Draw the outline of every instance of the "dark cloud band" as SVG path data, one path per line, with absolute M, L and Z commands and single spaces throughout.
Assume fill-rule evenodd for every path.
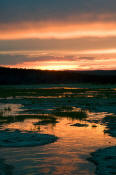
M 68 20 L 82 21 L 83 20 L 89 21 L 100 20 L 111 20 L 115 21 L 116 17 L 115 15 L 116 13 L 115 6 L 116 8 L 116 1 L 114 0 L 64 0 L 19 0 L 0 0 L 0 22 L 4 23 L 9 22 L 18 22 L 31 20 L 32 21 L 58 20 L 63 21 L 67 19 Z

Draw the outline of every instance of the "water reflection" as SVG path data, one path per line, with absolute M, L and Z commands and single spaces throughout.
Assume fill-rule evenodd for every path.
M 1 100 L 5 103 L 0 105 L 0 110 L 4 110 L 4 114 L 0 117 L 1 123 L 1 129 L 5 129 L 25 131 L 33 131 L 55 135 L 60 138 L 57 141 L 57 142 L 40 147 L 22 148 L 1 148 L 0 152 L 1 156 L 6 159 L 8 164 L 15 165 L 14 174 L 21 175 L 64 175 L 94 175 L 94 171 L 95 169 L 94 165 L 86 160 L 92 152 L 99 148 L 115 145 L 116 140 L 104 133 L 105 126 L 101 124 L 101 119 L 108 115 L 114 115 L 108 111 L 111 107 L 115 106 L 116 102 L 114 98 L 115 90 L 105 89 L 97 89 L 65 87 L 57 87 L 51 88 L 29 89 L 30 88 L 16 91 L 15 97 L 4 99 Z M 72 126 L 77 123 L 83 127 Z
M 15 166 L 14 174 L 20 175 L 21 174 L 29 175 L 30 174 L 55 175 L 62 175 L 60 174 L 73 175 L 71 174 L 77 175 L 84 174 L 91 175 L 89 174 L 94 174 L 94 165 L 90 164 L 86 160 L 90 153 L 100 147 L 104 147 L 115 144 L 115 140 L 103 132 L 104 130 L 104 126 L 99 124 L 98 123 L 96 128 L 93 128 L 91 123 L 82 120 L 81 123 L 86 123 L 90 126 L 86 127 L 75 127 L 70 125 L 80 121 L 78 120 L 73 120 L 66 118 L 60 118 L 58 123 L 54 126 L 50 124 L 46 126 L 42 125 L 40 126 L 40 132 L 34 123 L 38 121 L 37 119 L 27 119 L 23 122 L 18 122 L 11 124 L 5 125 L 5 127 L 11 129 L 28 130 L 36 131 L 43 133 L 53 134 L 59 137 L 58 141 L 52 144 L 41 147 L 29 148 L 25 148 L 21 149 L 19 148 L 1 149 L 1 156 L 7 159 L 9 164 L 14 164 Z M 12 157 L 12 162 L 10 157 L 10 156 Z
M 16 113 L 22 110 L 21 109 L 22 105 L 20 104 L 6 104 L 0 103 L 0 116 L 10 116 L 18 114 Z

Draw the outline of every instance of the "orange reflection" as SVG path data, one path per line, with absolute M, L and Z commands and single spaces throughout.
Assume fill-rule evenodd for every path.
M 90 153 L 93 152 L 99 148 L 111 146 L 114 146 L 116 141 L 115 138 L 111 137 L 106 134 L 105 136 L 104 133 L 104 126 L 102 125 L 98 125 L 94 128 L 90 126 L 88 127 L 77 127 L 69 126 L 73 123 L 72 122 L 66 119 L 61 119 L 59 124 L 58 122 L 55 127 L 47 126 L 41 126 L 40 129 L 41 133 L 53 134 L 54 135 L 58 136 L 59 138 L 56 143 L 45 145 L 47 146 L 41 147 L 33 147 L 19 150 L 21 149 L 6 149 L 1 152 L 2 157 L 6 157 L 3 154 L 11 155 L 8 157 L 12 158 L 11 154 L 15 156 L 12 161 L 14 161 L 13 164 L 16 167 L 15 163 L 20 160 L 27 163 L 27 161 L 31 164 L 29 164 L 31 167 L 30 171 L 31 170 L 35 168 L 35 175 L 37 171 L 41 174 L 45 174 L 49 172 L 53 175 L 64 174 L 77 174 L 78 171 L 80 173 L 78 174 L 83 174 L 90 175 L 90 171 L 88 171 L 87 167 L 83 168 L 83 166 L 80 170 L 80 165 L 85 165 L 87 164 L 86 158 L 90 157 Z M 22 123 L 16 123 L 7 125 L 6 129 L 7 128 L 12 129 L 18 129 L 22 131 L 27 130 L 37 131 L 37 128 L 32 127 L 34 120 L 26 120 L 26 122 Z M 21 166 L 17 166 L 22 170 L 26 171 L 29 166 L 27 168 L 25 163 L 21 163 Z M 7 150 L 9 150 L 10 150 L 8 154 Z M 43 162 L 40 165 L 39 162 Z M 93 175 L 95 169 L 93 169 Z M 19 168 L 17 172 L 21 171 L 19 170 Z M 30 157 L 31 154 L 31 159 Z M 48 166 L 43 166 L 46 165 Z

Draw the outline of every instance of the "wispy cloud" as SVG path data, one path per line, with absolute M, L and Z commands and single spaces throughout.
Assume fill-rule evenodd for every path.
M 11 56 L 15 55 L 19 55 L 23 56 L 22 55 L 30 57 L 47 56 L 47 57 L 50 56 L 58 57 L 67 56 L 80 56 L 85 58 L 89 56 L 89 58 L 93 56 L 105 55 L 106 56 L 110 55 L 111 56 L 116 55 L 116 48 L 113 48 L 109 49 L 95 49 L 81 50 L 77 51 L 79 50 L 17 50 L 7 51 L 9 50 L 4 51 L 0 51 L 0 55 L 11 55 Z
M 24 0 L 1 0 L 0 3 L 0 40 L 6 40 L 29 39 L 29 38 L 36 39 L 49 39 L 53 38 L 58 39 L 80 38 L 85 37 L 109 37 L 116 36 L 116 13 L 115 9 L 116 5 L 116 0 L 92 0 L 94 1 L 86 0 L 77 0 L 79 1 L 71 0 L 73 1 L 67 0 L 48 0 L 50 1 L 42 0 L 28 0 L 22 1 Z
M 24 51 L 22 52 L 16 51 L 14 52 L 10 52 L 6 54 L 6 52 L 2 53 L 0 51 L 0 65 L 4 66 L 13 67 L 25 68 L 42 69 L 46 69 L 53 70 L 51 69 L 58 70 L 67 70 L 69 69 L 74 70 L 78 69 L 79 70 L 86 70 L 90 69 L 94 70 L 99 69 L 115 69 L 116 61 L 116 57 L 115 57 L 111 55 L 109 57 L 103 55 L 101 58 L 101 55 L 96 56 L 96 55 L 91 56 L 86 56 L 87 54 L 85 56 L 80 54 L 80 55 L 76 53 L 76 54 L 63 53 L 58 54 L 58 50 L 57 53 L 59 56 L 56 55 L 51 52 L 30 52 Z
M 95 37 L 99 38 L 106 37 L 111 37 L 115 36 L 116 38 L 116 24 L 111 22 L 109 23 L 102 23 L 98 22 L 90 23 L 77 23 L 73 24 L 69 22 L 67 23 L 57 23 L 57 22 L 53 24 L 50 22 L 35 23 L 35 22 L 27 22 L 23 23 L 5 24 L 0 24 L 0 40 L 8 40 L 27 39 L 73 39 L 78 38 Z
M 116 64 L 116 1 L 114 0 L 70 0 L 29 0 L 0 0 L 0 65 L 15 67 L 39 68 L 44 69 L 82 69 L 114 69 Z

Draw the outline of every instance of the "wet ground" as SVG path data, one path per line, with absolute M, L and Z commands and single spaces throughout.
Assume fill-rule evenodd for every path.
M 59 87 L 58 85 L 54 85 L 50 86 L 46 87 L 42 86 L 0 87 L 0 126 L 1 132 L 14 132 L 27 133 L 31 132 L 41 134 L 46 134 L 58 137 L 58 138 L 54 143 L 50 143 L 42 146 L 33 146 L 29 147 L 25 146 L 16 148 L 12 146 L 7 148 L 3 146 L 0 148 L 0 152 L 1 158 L 4 158 L 7 164 L 13 166 L 12 174 L 23 175 L 63 175 L 61 174 L 70 175 L 82 175 L 95 175 L 95 165 L 87 160 L 90 156 L 90 152 L 94 152 L 98 149 L 107 147 L 116 146 L 116 139 L 111 136 L 113 135 L 103 131 L 108 130 L 105 122 L 103 122 L 103 118 L 115 116 L 116 112 L 116 89 L 113 87 L 93 86 L 89 86 L 84 87 L 75 85 L 63 85 Z M 11 141 L 9 137 L 9 141 Z

